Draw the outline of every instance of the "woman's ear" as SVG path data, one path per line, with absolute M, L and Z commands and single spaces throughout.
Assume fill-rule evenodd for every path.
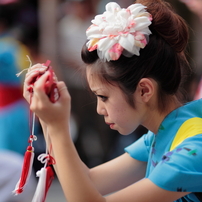
M 139 97 L 142 101 L 146 103 L 147 102 L 153 97 L 155 91 L 156 85 L 154 84 L 156 84 L 154 80 L 150 78 L 142 78 L 139 82 L 137 86 L 137 92 Z

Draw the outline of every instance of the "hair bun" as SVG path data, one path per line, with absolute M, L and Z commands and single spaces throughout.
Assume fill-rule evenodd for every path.
M 150 25 L 150 28 L 153 33 L 157 33 L 159 35 L 172 47 L 177 51 L 175 52 L 181 52 L 185 50 L 189 37 L 189 33 L 187 25 L 183 18 L 176 14 L 170 4 L 161 0 L 137 0 L 136 3 L 140 3 L 146 6 L 147 6 L 147 11 L 151 14 L 153 19 L 152 21 L 152 25 Z

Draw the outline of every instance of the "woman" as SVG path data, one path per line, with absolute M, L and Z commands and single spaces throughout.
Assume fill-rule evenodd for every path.
M 39 117 L 43 127 L 46 139 L 50 138 L 52 146 L 52 154 L 56 161 L 55 168 L 66 197 L 69 202 L 105 202 L 144 202 L 199 201 L 197 192 L 202 192 L 202 165 L 198 163 L 201 159 L 202 141 L 201 143 L 202 133 L 201 124 L 202 112 L 199 107 L 201 106 L 201 99 L 183 106 L 179 90 L 188 66 L 184 52 L 188 41 L 188 29 L 183 19 L 176 14 L 166 2 L 159 0 L 140 0 L 126 9 L 121 9 L 117 3 L 107 3 L 106 12 L 102 15 L 96 16 L 87 32 L 88 41 L 82 49 L 82 58 L 86 65 L 86 75 L 90 90 L 97 96 L 97 112 L 104 117 L 104 121 L 113 129 L 124 135 L 130 134 L 141 124 L 150 131 L 133 144 L 125 149 L 126 153 L 109 162 L 91 169 L 87 168 L 80 159 L 71 140 L 68 123 L 70 116 L 70 96 L 63 82 L 57 82 L 57 86 L 60 92 L 60 98 L 56 103 L 52 104 L 44 92 L 44 85 L 49 75 L 47 71 L 34 84 L 34 92 L 30 107 Z M 31 68 L 26 77 L 24 92 L 25 98 L 29 101 L 30 95 L 27 87 L 38 74 L 41 65 L 37 64 Z M 40 70 L 44 72 L 46 68 Z

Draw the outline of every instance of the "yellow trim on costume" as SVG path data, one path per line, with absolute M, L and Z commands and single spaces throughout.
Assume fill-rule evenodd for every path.
M 28 58 L 27 60 L 27 55 L 30 56 L 30 54 L 26 46 L 20 43 L 19 44 L 19 49 L 18 53 L 17 62 L 19 66 L 20 69 L 22 70 L 28 68 L 30 64 L 29 63 Z
M 1 39 L 0 40 L 9 42 L 10 43 L 16 45 L 17 49 L 18 47 L 15 57 L 17 58 L 15 58 L 18 65 L 18 67 L 20 71 L 24 69 L 29 67 L 29 61 L 27 59 L 27 54 L 29 57 L 30 53 L 28 49 L 24 44 L 17 40 L 11 37 L 7 36 L 8 37 L 5 37 Z
M 191 118 L 184 122 L 179 129 L 174 139 L 170 148 L 170 151 L 174 149 L 175 148 L 187 138 L 192 137 L 199 134 L 202 134 L 202 118 L 194 117 L 196 118 Z

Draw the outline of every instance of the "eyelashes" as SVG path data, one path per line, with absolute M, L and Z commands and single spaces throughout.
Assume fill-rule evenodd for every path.
M 104 102 L 106 102 L 108 98 L 108 97 L 100 95 L 95 95 L 102 100 Z

